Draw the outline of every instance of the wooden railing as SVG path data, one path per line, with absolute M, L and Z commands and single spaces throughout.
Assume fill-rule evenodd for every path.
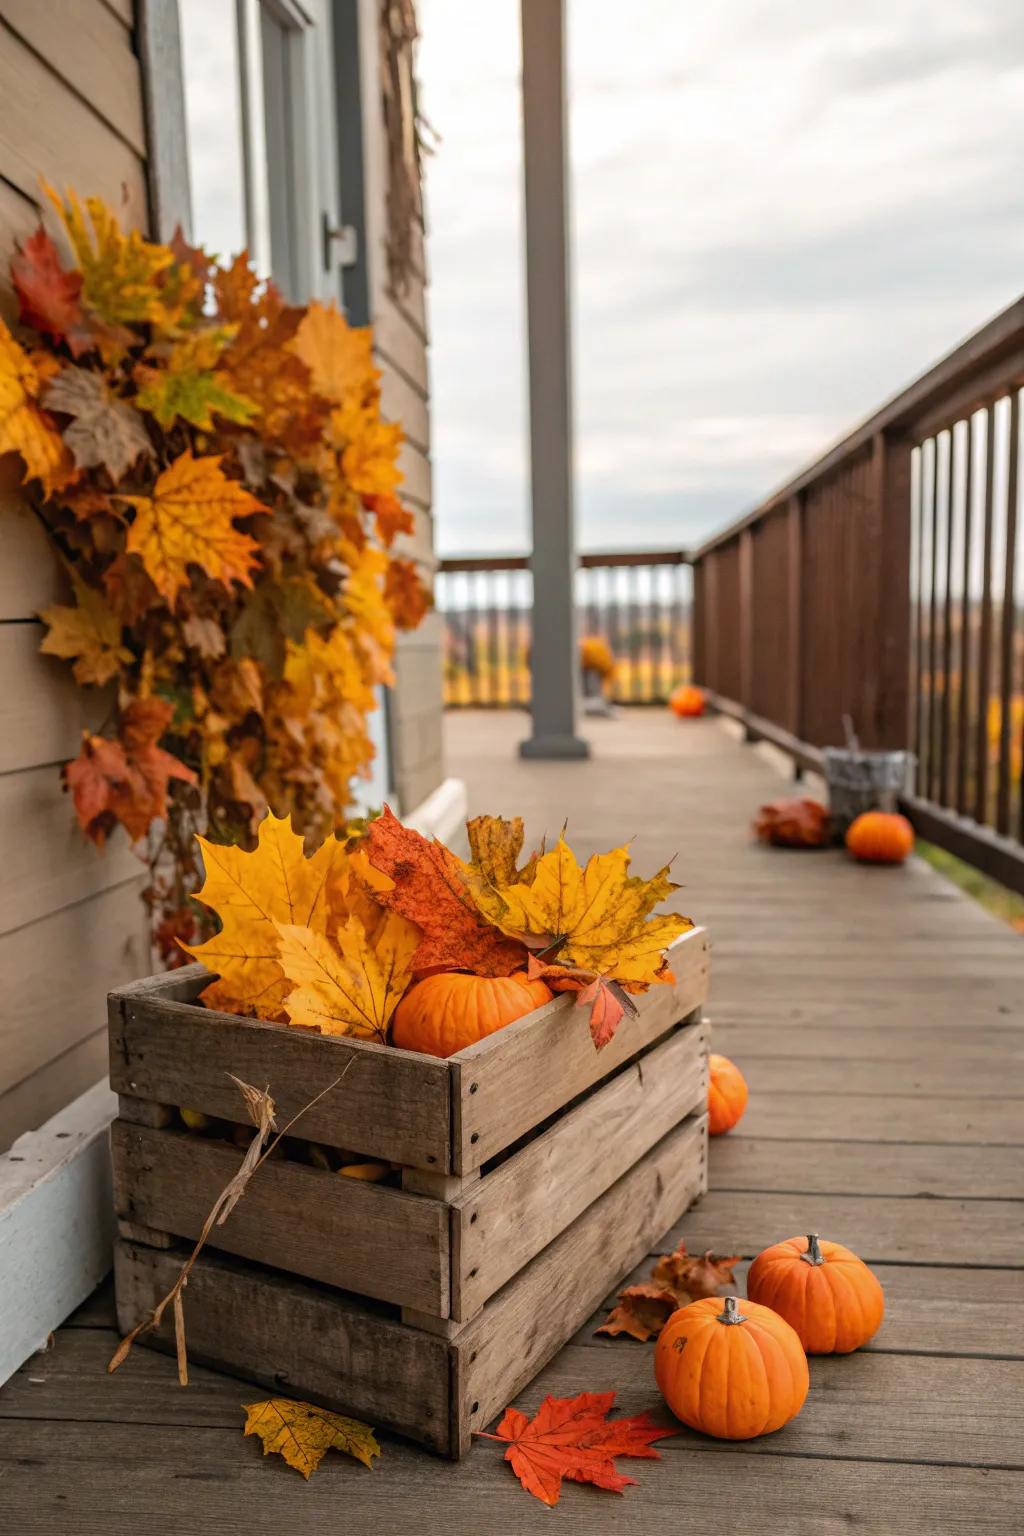
M 771 738 L 804 764 L 816 765 L 821 747 L 842 741 L 844 714 L 851 717 L 864 746 L 913 749 L 919 760 L 917 789 L 903 807 L 922 833 L 1017 889 L 1024 890 L 1024 530 L 1018 537 L 1020 394 L 1024 382 L 1024 302 L 1011 306 L 766 502 L 694 552 L 694 673 L 720 707 L 744 720 L 750 734 Z
M 604 638 L 616 664 L 606 692 L 617 703 L 656 703 L 665 700 L 674 685 L 690 676 L 690 615 L 692 587 L 687 553 L 680 551 L 587 554 L 580 557 L 575 594 L 579 633 Z M 529 703 L 532 585 L 526 556 L 476 556 L 441 560 L 436 577 L 435 600 L 445 623 L 444 696 L 447 706 L 525 706 Z

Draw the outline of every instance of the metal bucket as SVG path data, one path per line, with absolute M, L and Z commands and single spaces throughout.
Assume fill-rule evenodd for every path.
M 881 809 L 887 811 L 895 810 L 899 795 L 913 793 L 916 759 L 914 754 L 904 751 L 865 751 L 846 748 L 824 748 L 825 776 L 829 793 L 829 804 L 834 836 L 841 838 L 852 821 L 866 811 Z

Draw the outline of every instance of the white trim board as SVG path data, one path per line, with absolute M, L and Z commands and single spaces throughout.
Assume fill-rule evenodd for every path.
M 0 1384 L 7 1380 L 33 1352 L 44 1346 L 49 1335 L 95 1288 L 110 1269 L 113 1220 L 108 1128 L 118 1103 L 105 1082 L 91 1088 L 35 1131 L 24 1133 L 0 1159 Z

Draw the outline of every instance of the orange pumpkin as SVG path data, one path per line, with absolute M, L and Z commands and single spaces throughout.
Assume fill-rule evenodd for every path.
M 393 1017 L 392 1042 L 395 1046 L 441 1057 L 447 1057 L 494 1032 L 551 1000 L 553 994 L 544 982 L 529 980 L 524 972 L 507 977 L 486 978 L 460 973 L 441 973 L 426 978 L 413 986 L 402 999 Z
M 846 834 L 846 846 L 853 856 L 863 862 L 886 864 L 901 864 L 914 848 L 914 833 L 909 821 L 901 815 L 873 810 L 858 816 L 849 827 Z
M 747 1083 L 738 1067 L 726 1057 L 714 1054 L 709 1057 L 708 1124 L 709 1134 L 713 1136 L 722 1134 L 732 1129 L 743 1115 L 748 1101 L 749 1092 Z
M 767 1307 L 733 1297 L 709 1297 L 675 1311 L 662 1330 L 655 1351 L 655 1374 L 658 1386 L 670 1410 L 686 1425 L 719 1438 L 744 1440 L 779 1429 L 799 1412 L 808 1393 L 809 1375 L 805 1353 L 796 1332 L 783 1318 Z
M 669 707 L 677 717 L 698 717 L 704 714 L 706 703 L 705 694 L 701 688 L 693 685 L 681 685 L 674 690 L 669 698 Z
M 748 1291 L 751 1298 L 775 1310 L 792 1325 L 809 1354 L 849 1353 L 866 1343 L 876 1332 L 884 1315 L 884 1299 L 881 1285 L 866 1264 L 848 1248 L 813 1235 L 795 1237 L 769 1247 L 756 1257 L 748 1275 Z

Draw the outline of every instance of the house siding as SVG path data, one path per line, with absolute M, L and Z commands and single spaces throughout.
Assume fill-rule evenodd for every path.
M 122 838 L 100 853 L 80 834 L 60 784 L 60 765 L 77 752 L 83 729 L 98 728 L 110 705 L 102 691 L 77 689 L 64 662 L 39 655 L 39 609 L 69 596 L 48 541 L 18 489 L 19 463 L 10 456 L 0 463 L 0 981 L 0 1151 L 23 1131 L 35 1127 L 106 1073 L 106 993 L 110 988 L 147 970 L 149 956 L 139 892 L 141 867 Z M 15 242 L 31 234 L 41 217 L 53 229 L 53 215 L 41 207 L 40 175 L 57 186 L 97 194 L 117 208 L 126 225 L 146 226 L 147 188 L 141 76 L 133 41 L 131 4 L 124 0 L 0 0 L 0 314 L 10 323 L 17 313 L 7 274 Z

